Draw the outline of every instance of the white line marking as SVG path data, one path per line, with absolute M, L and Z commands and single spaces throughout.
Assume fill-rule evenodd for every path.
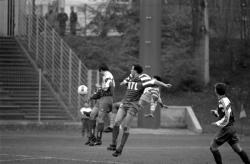
M 41 157 L 33 157 L 29 155 L 20 155 L 4 154 L 0 154 L 1 155 L 9 156 L 22 157 L 27 157 L 29 158 L 13 159 L 0 160 L 0 162 L 12 162 L 17 161 L 34 160 L 48 160 L 53 159 L 60 160 L 73 161 L 84 162 L 91 163 L 95 163 L 112 164 L 128 164 L 126 163 L 119 162 L 109 161 L 102 161 L 90 160 L 76 159 L 72 158 L 68 158 L 52 157 L 47 156 Z

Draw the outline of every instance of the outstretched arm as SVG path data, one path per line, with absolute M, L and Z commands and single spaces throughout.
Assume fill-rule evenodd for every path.
M 152 85 L 156 85 L 161 86 L 168 88 L 172 86 L 171 84 L 167 84 L 163 82 L 159 81 L 155 79 L 151 80 L 143 83 L 142 85 L 145 87 Z

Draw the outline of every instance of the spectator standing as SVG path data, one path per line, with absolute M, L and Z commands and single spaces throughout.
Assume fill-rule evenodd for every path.
M 60 12 L 57 16 L 57 19 L 59 27 L 59 33 L 62 37 L 63 36 L 65 35 L 66 27 L 66 23 L 68 19 L 68 15 L 64 12 L 64 8 L 62 8 L 61 7 Z
M 72 35 L 76 35 L 76 26 L 78 18 L 77 14 L 74 10 L 74 7 L 71 7 L 70 20 L 70 32 Z
M 49 26 L 50 24 L 52 28 L 55 28 L 56 19 L 57 15 L 56 17 L 56 12 L 54 11 L 52 7 L 50 7 L 48 13 L 46 13 L 45 17 L 49 24 Z

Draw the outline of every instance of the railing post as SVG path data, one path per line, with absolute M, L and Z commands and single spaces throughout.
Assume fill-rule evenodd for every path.
M 44 50 L 43 61 L 43 69 L 46 70 L 46 53 L 47 55 L 46 50 L 47 45 L 46 47 L 47 34 L 46 30 L 47 26 L 46 20 L 44 23 L 44 38 L 43 42 L 44 40 L 43 45 Z
M 88 70 L 87 84 L 88 88 L 88 97 L 90 97 L 92 92 L 92 70 Z
M 31 28 L 32 30 L 31 25 L 31 18 L 32 16 L 29 12 L 28 21 L 28 30 L 27 28 L 28 34 L 28 49 L 30 52 L 31 48 L 31 32 L 32 34 Z
M 63 41 L 64 40 L 60 39 L 60 90 L 61 94 L 63 90 Z
M 54 83 L 55 77 L 55 42 L 54 44 L 55 40 L 55 32 L 53 28 L 52 31 L 52 80 Z
M 72 51 L 70 48 L 69 55 L 69 75 L 67 76 L 69 76 L 68 80 L 69 78 L 69 83 L 68 90 L 69 94 L 68 95 L 69 100 L 69 104 L 71 104 L 71 97 L 72 83 Z
M 42 84 L 41 86 L 42 81 L 41 78 L 42 74 L 41 73 L 41 69 L 37 70 L 39 71 L 39 83 L 38 98 L 38 123 L 42 122 L 41 121 L 41 90 L 42 92 L 41 88 Z
M 81 72 L 82 66 L 81 68 L 82 63 L 79 59 L 78 66 L 78 86 L 82 85 L 81 84 Z M 81 97 L 78 93 L 78 104 L 77 102 L 78 106 L 78 109 L 80 109 L 81 105 Z
M 37 14 L 36 19 L 36 58 L 35 59 L 37 63 L 38 59 L 38 47 L 39 33 L 39 26 L 38 28 L 39 24 L 39 18 Z
M 100 75 L 98 69 L 96 72 L 96 76 L 97 84 L 100 84 Z

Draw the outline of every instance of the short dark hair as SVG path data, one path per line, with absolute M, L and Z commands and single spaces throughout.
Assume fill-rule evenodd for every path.
M 133 64 L 134 70 L 139 74 L 141 74 L 143 71 L 142 65 L 141 67 L 139 64 Z
M 109 70 L 108 66 L 104 63 L 102 63 L 101 65 L 100 63 L 99 70 L 98 68 L 99 72 L 104 71 L 109 71 Z
M 160 76 L 156 75 L 152 77 L 159 81 L 162 81 L 162 78 Z
M 215 90 L 218 95 L 225 95 L 226 93 L 226 84 L 224 83 L 216 83 L 215 86 Z

